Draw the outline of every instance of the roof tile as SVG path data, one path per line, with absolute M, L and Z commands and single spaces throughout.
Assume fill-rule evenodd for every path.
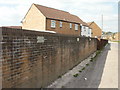
M 56 19 L 70 22 L 79 23 L 87 26 L 87 24 L 81 20 L 78 16 L 71 14 L 68 12 L 56 9 L 47 7 L 45 6 L 40 5 L 36 4 L 33 4 L 42 12 L 40 13 L 44 13 L 42 14 L 47 18 Z

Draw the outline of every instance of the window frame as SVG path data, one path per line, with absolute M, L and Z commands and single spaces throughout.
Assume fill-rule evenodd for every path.
M 88 29 L 88 34 L 90 34 L 90 29 Z
M 75 25 L 75 30 L 78 31 L 78 26 L 80 25 L 76 24 Z
M 72 29 L 72 23 L 68 24 L 70 25 L 70 29 Z
M 85 26 L 82 28 L 86 30 L 86 26 Z
M 51 20 L 51 28 L 56 28 L 56 21 L 55 20 Z
M 61 20 L 59 24 L 61 25 L 59 25 L 61 29 L 63 26 L 63 22 Z

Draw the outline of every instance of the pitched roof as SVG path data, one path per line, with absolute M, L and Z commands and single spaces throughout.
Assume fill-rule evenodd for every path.
M 44 6 L 36 4 L 34 4 L 38 9 L 39 10 L 40 10 L 43 15 L 48 18 L 53 19 L 61 20 L 70 22 L 79 23 L 85 25 L 86 25 L 78 16 L 71 14 L 68 12 L 56 9 Z
M 83 25 L 88 26 L 89 26 L 85 21 Z
M 93 20 L 93 22 L 89 22 L 87 23 L 89 27 L 94 21 Z
M 90 28 L 93 28 L 90 26 L 94 23 L 99 29 L 101 29 L 94 21 L 93 22 L 89 22 L 87 23 Z

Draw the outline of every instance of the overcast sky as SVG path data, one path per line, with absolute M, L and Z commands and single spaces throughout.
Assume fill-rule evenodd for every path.
M 30 7 L 32 3 L 38 4 L 54 8 L 70 12 L 72 14 L 79 16 L 83 21 L 88 22 L 95 21 L 101 28 L 102 24 L 102 15 L 103 13 L 104 29 L 102 30 L 107 31 L 118 32 L 118 1 L 120 0 L 0 0 L 0 26 L 6 26 L 17 25 L 21 25 L 21 23 L 20 23 Z

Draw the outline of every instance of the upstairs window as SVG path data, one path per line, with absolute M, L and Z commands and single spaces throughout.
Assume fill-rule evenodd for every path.
M 51 20 L 51 27 L 54 28 L 56 27 L 56 21 L 55 20 Z
M 60 27 L 62 27 L 62 21 L 60 21 Z
M 72 29 L 72 23 L 70 23 L 70 29 Z
M 93 34 L 91 32 L 91 28 L 89 28 L 89 34 Z
M 75 24 L 75 30 L 78 30 L 78 24 Z
M 81 30 L 83 26 L 81 25 L 83 24 L 80 24 L 80 28 Z
M 90 34 L 90 30 L 88 28 L 88 34 Z
M 86 29 L 85 25 L 84 27 L 83 25 L 83 29 Z
M 81 29 L 84 30 L 84 26 L 81 26 Z

